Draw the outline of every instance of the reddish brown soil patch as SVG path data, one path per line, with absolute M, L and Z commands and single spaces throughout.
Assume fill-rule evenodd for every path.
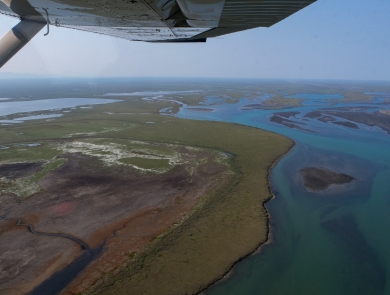
M 141 251 L 149 242 L 190 213 L 201 197 L 209 190 L 217 186 L 218 182 L 226 178 L 228 168 L 211 160 L 215 154 L 206 151 L 198 152 L 187 152 L 186 157 L 195 163 L 202 159 L 209 159 L 200 165 L 185 165 L 177 166 L 167 173 L 159 175 L 153 174 L 142 174 L 127 166 L 116 166 L 106 167 L 96 158 L 78 154 L 71 154 L 64 156 L 69 160 L 62 167 L 49 173 L 40 183 L 44 191 L 35 195 L 13 210 L 10 217 L 19 217 L 25 222 L 33 225 L 37 231 L 68 234 L 84 240 L 92 247 L 96 247 L 106 239 L 106 243 L 102 256 L 93 262 L 63 293 L 68 294 L 78 293 L 89 287 L 104 274 L 121 265 L 129 259 L 131 253 Z M 36 236 L 27 231 L 12 227 L 3 221 L 0 225 L 8 225 L 1 237 L 0 253 L 9 253 L 19 248 L 34 257 L 26 264 L 15 255 L 15 259 L 4 261 L 3 269 L 12 264 L 17 267 L 24 267 L 26 271 L 18 274 L 4 273 L 6 283 L 0 286 L 0 293 L 18 288 L 25 291 L 30 290 L 55 272 L 71 262 L 80 252 L 80 246 L 66 239 Z M 10 242 L 11 236 L 19 241 L 21 248 Z M 3 242 L 3 236 L 9 237 Z M 45 253 L 49 253 L 46 258 Z M 46 244 L 42 245 L 43 240 Z
M 67 201 L 69 202 L 65 202 L 55 205 L 54 205 L 49 208 L 53 213 L 55 215 L 60 216 L 69 214 L 74 208 L 75 204 L 75 202 L 73 202 Z

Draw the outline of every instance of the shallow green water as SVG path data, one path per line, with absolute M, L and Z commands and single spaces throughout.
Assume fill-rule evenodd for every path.
M 390 264 L 390 136 L 382 131 L 361 126 L 358 130 L 312 120 L 306 123 L 316 133 L 292 129 L 279 125 L 269 123 L 268 116 L 276 111 L 255 110 L 243 112 L 239 109 L 247 102 L 242 101 L 238 104 L 214 107 L 215 111 L 201 114 L 184 110 L 178 115 L 187 118 L 229 121 L 261 128 L 283 134 L 295 140 L 297 144 L 292 151 L 280 161 L 272 171 L 271 182 L 276 198 L 268 202 L 266 206 L 272 216 L 270 244 L 264 245 L 258 253 L 251 256 L 236 265 L 228 278 L 217 283 L 206 291 L 207 295 L 246 294 L 319 294 L 390 294 L 389 280 Z M 310 193 L 304 189 L 299 170 L 305 167 L 325 167 L 335 171 L 348 174 L 356 178 L 351 184 L 332 188 L 321 193 Z M 288 110 L 306 112 L 318 108 L 315 103 L 303 107 Z

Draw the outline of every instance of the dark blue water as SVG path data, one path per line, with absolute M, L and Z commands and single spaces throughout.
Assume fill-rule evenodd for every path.
M 214 112 L 197 112 L 185 107 L 178 113 L 179 117 L 201 120 L 227 121 L 260 128 L 282 134 L 294 140 L 296 144 L 292 151 L 280 161 L 272 171 L 271 177 L 272 189 L 276 197 L 265 205 L 271 216 L 271 243 L 262 247 L 260 251 L 237 264 L 228 278 L 207 289 L 206 294 L 218 295 L 237 294 L 311 294 L 322 295 L 335 294 L 390 294 L 389 278 L 390 267 L 390 135 L 379 128 L 358 124 L 359 129 L 353 129 L 304 117 L 309 111 L 332 107 L 367 107 L 363 110 L 368 112 L 386 108 L 379 94 L 375 100 L 369 103 L 339 103 L 339 96 L 332 97 L 332 105 L 326 98 L 313 94 L 305 94 L 305 102 L 302 107 L 292 108 L 284 111 L 295 111 L 301 113 L 289 119 L 302 123 L 305 130 L 293 129 L 268 121 L 276 110 L 242 110 L 242 106 L 255 103 L 244 98 L 235 104 L 221 104 L 209 106 Z M 357 179 L 348 185 L 332 188 L 320 193 L 309 192 L 304 189 L 299 169 L 312 166 L 326 168 L 353 176 Z
M 104 243 L 94 249 L 89 249 L 91 248 L 84 249 L 83 253 L 74 261 L 63 269 L 52 275 L 51 277 L 44 281 L 32 291 L 27 295 L 52 295 L 59 294 L 71 282 L 95 259 L 100 255 L 104 247 Z

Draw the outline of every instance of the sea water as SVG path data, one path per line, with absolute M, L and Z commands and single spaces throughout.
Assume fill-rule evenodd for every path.
M 292 151 L 280 160 L 271 173 L 270 179 L 273 193 L 277 197 L 266 203 L 266 207 L 271 216 L 270 225 L 270 243 L 261 247 L 260 251 L 238 263 L 227 278 L 211 286 L 205 293 L 209 295 L 250 294 L 284 295 L 289 294 L 309 295 L 390 294 L 390 196 L 390 135 L 378 128 L 359 124 L 360 129 L 352 129 L 303 117 L 305 113 L 327 107 L 365 106 L 367 112 L 386 108 L 378 98 L 370 103 L 358 104 L 341 103 L 337 101 L 341 96 L 333 96 L 332 106 L 326 99 L 315 94 L 304 94 L 306 100 L 303 106 L 284 110 L 301 112 L 292 120 L 307 124 L 301 126 L 308 130 L 293 129 L 268 121 L 272 115 L 283 110 L 242 110 L 243 106 L 256 103 L 242 98 L 238 103 L 208 106 L 214 112 L 198 112 L 185 105 L 176 116 L 184 118 L 233 122 L 256 127 L 282 134 L 294 140 L 296 144 Z M 356 180 L 346 185 L 333 187 L 322 192 L 309 192 L 305 190 L 299 171 L 305 167 L 323 167 L 353 176 Z

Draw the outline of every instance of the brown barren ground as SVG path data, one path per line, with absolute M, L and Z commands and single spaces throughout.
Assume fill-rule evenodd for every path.
M 208 159 L 199 165 L 181 164 L 162 174 L 141 174 L 130 166 L 114 165 L 110 167 L 104 166 L 97 158 L 80 154 L 66 154 L 67 162 L 59 168 L 51 172 L 40 182 L 43 192 L 36 194 L 13 209 L 10 218 L 21 218 L 23 222 L 33 225 L 36 231 L 52 233 L 64 233 L 82 239 L 91 247 L 96 247 L 106 239 L 103 254 L 90 265 L 71 284 L 63 294 L 78 293 L 89 287 L 98 279 L 128 260 L 132 253 L 141 251 L 152 240 L 166 231 L 174 224 L 181 222 L 208 191 L 229 178 L 228 166 L 213 161 L 215 153 L 203 150 L 187 152 L 181 156 L 192 160 L 191 163 L 199 163 L 199 159 Z M 31 290 L 54 273 L 73 261 L 82 252 L 78 244 L 64 238 L 36 236 L 30 233 L 26 227 L 15 227 L 16 221 L 3 221 L 0 225 L 1 236 L 0 247 L 0 276 L 0 294 L 24 294 Z

